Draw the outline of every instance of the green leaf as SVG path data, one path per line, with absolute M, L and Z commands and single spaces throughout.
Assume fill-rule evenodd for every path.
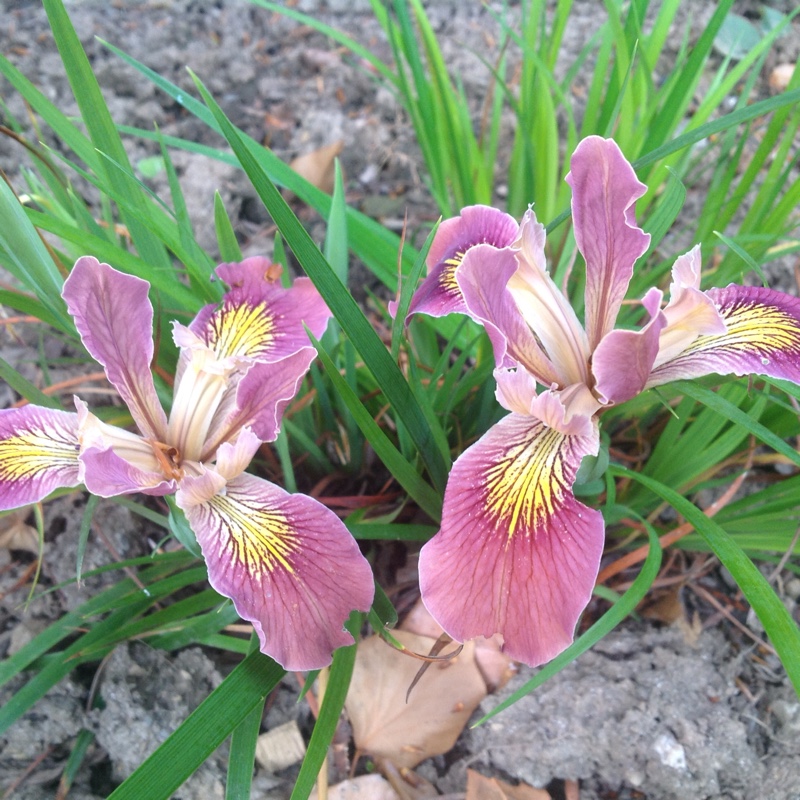
M 261 198 L 287 242 L 326 302 L 344 331 L 356 347 L 401 421 L 406 427 L 430 473 L 436 487 L 442 492 L 446 481 L 447 469 L 424 413 L 399 368 L 347 289 L 342 284 L 241 137 L 199 79 L 194 81 Z
M 250 800 L 256 748 L 264 709 L 264 702 L 258 702 L 251 711 L 234 730 L 231 737 L 225 800 Z M 250 653 L 258 650 L 259 639 L 255 631 L 250 638 Z
M 188 522 L 183 511 L 177 505 L 172 496 L 167 496 L 166 500 L 169 507 L 168 523 L 169 529 L 172 534 L 183 547 L 194 556 L 198 558 L 202 558 L 202 552 L 198 543 L 194 532 Z
M 768 281 L 761 267 L 750 255 L 747 251 L 731 238 L 717 231 L 713 232 L 726 246 L 743 260 L 751 270 L 757 274 L 761 280 L 764 287 L 768 287 Z
M 123 167 L 130 174 L 134 174 L 127 155 L 83 48 L 61 0 L 42 0 L 71 87 L 90 137 L 95 148 Z M 100 158 L 99 169 L 104 173 L 109 184 L 120 193 L 127 193 L 134 211 L 130 213 L 123 211 L 122 216 L 138 251 L 144 260 L 154 265 L 169 267 L 170 262 L 164 245 L 140 222 L 149 215 L 147 202 L 138 187 L 119 170 L 105 169 Z
M 215 190 L 214 207 L 214 217 L 217 240 L 221 258 L 225 262 L 238 262 L 242 260 L 242 253 L 231 222 L 219 192 Z
M 16 370 L 2 358 L 0 358 L 0 379 L 4 380 L 12 389 L 31 403 L 48 408 L 59 410 L 63 410 L 63 406 L 58 399 L 44 393 L 26 379 Z
M 313 336 L 309 334 L 330 380 L 349 410 L 360 429 L 380 459 L 398 482 L 428 515 L 437 520 L 441 517 L 441 498 L 422 478 L 389 439 L 367 410 L 339 371 L 329 355 Z
M 800 466 L 800 455 L 794 447 L 788 444 L 772 431 L 720 395 L 695 383 L 686 381 L 680 381 L 673 384 L 681 393 L 688 396 L 753 434 L 758 439 L 786 457 L 795 464 Z
M 724 56 L 737 60 L 741 59 L 748 55 L 753 48 L 757 47 L 762 37 L 759 31 L 745 18 L 737 14 L 729 13 L 720 27 L 714 39 L 714 48 Z
M 109 796 L 109 800 L 168 800 L 178 788 L 267 696 L 284 676 L 284 670 L 271 659 L 257 651 L 247 656 L 155 752 L 126 780 Z
M 757 615 L 777 652 L 796 691 L 800 696 L 800 630 L 782 602 L 766 579 L 728 533 L 692 503 L 666 485 L 626 468 L 612 465 L 611 469 L 615 475 L 641 483 L 668 503 L 691 524 L 731 574 Z
M 13 273 L 26 289 L 34 293 L 51 314 L 63 331 L 73 331 L 74 327 L 61 297 L 63 278 L 36 228 L 32 225 L 19 201 L 5 180 L 0 179 L 0 248 L 6 269 Z
M 349 686 L 355 661 L 357 644 L 340 648 L 335 651 L 323 700 L 301 768 L 293 789 L 290 800 L 306 800 L 311 792 L 337 727 Z M 363 615 L 353 611 L 345 626 L 357 643 Z

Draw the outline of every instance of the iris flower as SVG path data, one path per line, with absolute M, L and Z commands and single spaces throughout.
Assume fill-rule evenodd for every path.
M 605 538 L 601 513 L 580 503 L 571 492 L 581 460 L 599 452 L 598 415 L 605 409 L 665 382 L 710 374 L 761 374 L 800 383 L 800 300 L 777 291 L 736 285 L 700 291 L 701 261 L 699 247 L 679 257 L 673 267 L 669 302 L 662 304 L 662 292 L 654 286 L 641 301 L 645 320 L 637 330 L 614 329 L 637 259 L 647 250 L 650 237 L 635 224 L 634 203 L 646 191 L 614 141 L 590 136 L 576 147 L 567 181 L 573 189 L 572 214 L 576 244 L 586 264 L 584 325 L 549 274 L 544 255 L 545 231 L 530 209 L 519 225 L 506 213 L 476 205 L 440 225 L 429 255 L 429 274 L 412 299 L 410 312 L 440 316 L 457 310 L 484 325 L 494 350 L 498 401 L 510 412 L 456 460 L 446 488 L 441 529 L 422 549 L 419 565 L 422 598 L 428 609 L 448 634 L 458 641 L 500 633 L 508 656 L 534 666 L 549 660 L 570 645 L 579 615 L 588 603 L 597 575 Z
M 243 472 L 261 444 L 276 439 L 284 410 L 295 394 L 315 354 L 302 323 L 320 337 L 331 314 L 308 278 L 298 278 L 288 290 L 274 282 L 269 262 L 261 257 L 219 266 L 216 273 L 230 288 L 219 305 L 206 305 L 189 326 L 173 323 L 173 338 L 180 351 L 171 412 L 168 418 L 159 401 L 151 373 L 153 309 L 148 299 L 149 283 L 86 256 L 79 259 L 65 282 L 62 295 L 86 349 L 100 364 L 127 407 L 139 431 L 135 433 L 103 422 L 75 397 L 76 413 L 29 405 L 0 411 L 0 508 L 7 509 L 38 502 L 56 489 L 84 484 L 91 493 L 105 498 L 135 492 L 161 496 L 174 493 L 196 536 L 208 568 L 209 582 L 219 593 L 232 599 L 239 615 L 253 623 L 263 651 L 289 670 L 308 670 L 328 665 L 333 649 L 353 642 L 343 625 L 352 609 L 367 611 L 374 595 L 371 569 L 337 515 L 310 497 L 288 493 L 274 484 Z

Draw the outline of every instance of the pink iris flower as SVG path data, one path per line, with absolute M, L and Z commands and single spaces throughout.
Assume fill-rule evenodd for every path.
M 646 189 L 613 141 L 592 136 L 576 147 L 567 181 L 573 189 L 572 214 L 576 242 L 586 264 L 584 325 L 550 275 L 544 257 L 545 230 L 530 209 L 519 225 L 505 213 L 486 207 L 473 206 L 440 226 L 428 256 L 429 274 L 413 298 L 410 312 L 439 316 L 458 310 L 484 326 L 494 348 L 498 401 L 510 412 L 455 461 L 446 489 L 441 529 L 422 549 L 419 565 L 422 600 L 445 631 L 458 641 L 500 633 L 508 656 L 533 666 L 552 659 L 572 642 L 576 622 L 591 597 L 603 548 L 605 526 L 600 512 L 581 504 L 571 491 L 582 459 L 599 451 L 598 413 L 668 381 L 717 374 L 760 374 L 800 383 L 800 300 L 771 289 L 735 286 L 700 291 L 701 261 L 699 247 L 679 257 L 673 267 L 669 301 L 664 305 L 662 291 L 652 287 L 641 301 L 645 319 L 638 330 L 614 329 L 637 260 L 648 248 L 650 237 L 635 224 L 634 204 Z
M 371 569 L 339 517 L 314 499 L 301 494 L 290 494 L 274 484 L 243 472 L 262 443 L 276 439 L 284 410 L 294 396 L 315 355 L 302 323 L 319 338 L 331 314 L 308 278 L 299 278 L 286 290 L 270 279 L 270 263 L 261 257 L 219 266 L 216 273 L 230 288 L 219 305 L 205 306 L 189 326 L 173 323 L 173 337 L 180 353 L 171 412 L 168 418 L 157 397 L 151 371 L 153 309 L 148 298 L 149 283 L 86 256 L 78 259 L 61 293 L 87 351 L 104 367 L 107 377 L 129 409 L 138 433 L 103 423 L 76 397 L 77 412 L 56 411 L 32 405 L 0 411 L 0 509 L 13 508 L 40 501 L 57 488 L 84 485 L 91 493 L 105 497 L 137 492 L 153 495 L 175 494 L 176 503 L 185 513 L 203 553 L 212 587 L 233 601 L 240 616 L 252 622 L 263 651 L 289 670 L 309 670 L 330 664 L 332 650 L 354 641 L 343 625 L 352 610 L 369 610 L 374 590 Z

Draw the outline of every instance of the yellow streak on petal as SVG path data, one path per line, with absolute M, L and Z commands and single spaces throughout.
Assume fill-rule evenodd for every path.
M 25 480 L 49 469 L 74 466 L 77 461 L 78 449 L 74 441 L 54 439 L 52 433 L 44 434 L 31 430 L 21 432 L 4 440 L 0 445 L 0 478 L 11 481 Z
M 532 439 L 509 446 L 506 456 L 486 472 L 487 499 L 486 508 L 496 518 L 504 521 L 508 528 L 508 539 L 512 538 L 520 525 L 529 532 L 544 525 L 554 513 L 563 496 L 565 483 L 560 448 L 566 436 L 544 425 Z
M 279 567 L 291 575 L 295 572 L 291 559 L 292 554 L 299 550 L 299 542 L 295 531 L 284 515 L 276 511 L 266 511 L 239 501 L 233 501 L 225 495 L 217 494 L 208 501 L 228 531 L 227 549 L 229 558 L 243 568 L 252 578 L 260 578 L 265 572 L 272 572 Z
M 439 281 L 441 286 L 445 291 L 460 294 L 460 289 L 456 280 L 455 275 L 456 268 L 460 265 L 464 257 L 464 252 L 458 252 L 453 257 L 446 259 L 442 262 L 445 267 L 441 273 Z
M 795 319 L 779 308 L 767 305 L 743 303 L 724 310 L 723 318 L 727 328 L 727 333 L 711 336 L 701 336 L 684 352 L 690 354 L 721 347 L 725 349 L 766 356 L 775 351 L 800 350 L 800 330 Z
M 208 343 L 219 359 L 235 356 L 255 357 L 264 353 L 276 337 L 274 316 L 268 313 L 265 302 L 254 306 L 246 304 L 225 306 L 211 319 L 211 332 Z

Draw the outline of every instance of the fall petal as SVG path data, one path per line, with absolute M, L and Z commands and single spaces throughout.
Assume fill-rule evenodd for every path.
M 652 288 L 641 302 L 651 317 L 641 330 L 613 330 L 604 337 L 594 352 L 592 366 L 596 379 L 595 389 L 604 404 L 619 404 L 639 394 L 646 385 L 659 349 L 659 336 L 666 323 L 664 315 L 660 312 L 661 292 Z
M 438 317 L 453 313 L 466 313 L 459 286 L 455 279 L 455 272 L 467 251 L 475 245 L 485 243 L 501 248 L 511 245 L 517 238 L 519 227 L 516 221 L 508 214 L 487 206 L 477 205 L 463 208 L 459 216 L 443 221 L 438 228 L 427 257 L 428 274 L 413 296 L 408 316 L 419 312 Z M 494 281 L 494 274 L 490 272 L 483 278 Z
M 446 490 L 441 531 L 422 548 L 419 566 L 422 599 L 433 616 L 452 637 L 460 641 L 479 636 L 503 635 L 505 654 L 533 666 L 551 659 L 571 643 L 576 622 L 591 596 L 603 547 L 604 527 L 601 514 L 579 503 L 570 491 L 582 457 L 597 452 L 599 439 L 595 426 L 591 436 L 568 436 L 551 429 L 538 420 L 512 413 L 493 427 L 455 462 Z
M 656 386 L 673 380 L 696 377 L 711 373 L 740 375 L 759 374 L 800 383 L 800 299 L 768 288 L 731 285 L 724 288 L 709 290 L 706 294 L 715 305 L 726 328 L 724 333 L 698 336 L 679 353 L 667 361 L 656 364 L 647 386 Z
M 308 346 L 309 342 L 304 323 L 317 338 L 323 334 L 331 314 L 315 287 L 308 278 L 297 278 L 291 288 L 283 288 L 277 280 L 279 274 L 269 260 L 261 257 L 252 257 L 238 263 L 226 263 L 219 266 L 215 272 L 230 288 L 220 305 L 209 305 L 202 309 L 190 326 L 191 331 L 204 340 L 220 360 L 231 357 L 276 361 Z
M 520 364 L 540 382 L 546 385 L 560 381 L 561 374 L 544 353 L 532 331 L 521 314 L 507 284 L 517 270 L 518 264 L 515 252 L 508 248 L 498 249 L 490 245 L 477 245 L 470 249 L 457 273 L 457 282 L 463 297 L 465 311 L 476 321 L 483 324 L 492 343 L 497 366 L 503 368 L 513 367 Z
M 223 492 L 211 495 L 205 502 L 195 502 L 203 495 L 192 495 L 193 485 L 204 478 L 186 477 L 176 497 L 196 535 L 207 563 L 210 583 L 218 592 L 232 599 L 240 616 L 252 622 L 261 642 L 261 650 L 289 670 L 312 670 L 330 664 L 332 651 L 354 641 L 342 627 L 352 610 L 369 610 L 374 592 L 372 572 L 353 538 L 335 514 L 310 497 L 290 494 L 270 483 L 244 473 L 226 484 Z
M 78 419 L 76 414 L 32 405 L 0 411 L 0 510 L 11 509 L 38 502 L 58 488 L 78 486 L 81 482 L 78 456 L 79 448 L 77 431 Z
M 153 309 L 148 298 L 149 284 L 140 278 L 120 272 L 92 257 L 79 258 L 65 283 L 62 294 L 84 345 L 93 358 L 104 367 L 107 377 L 129 409 L 138 427 L 145 436 L 163 440 L 166 429 L 166 417 L 157 396 L 150 368 L 154 350 L 152 337 Z
M 566 179 L 573 189 L 572 210 L 576 243 L 586 262 L 586 287 L 585 292 L 586 328 L 592 350 L 614 326 L 619 309 L 627 291 L 635 261 L 648 249 L 650 236 L 637 227 L 635 221 L 635 201 L 645 193 L 647 187 L 637 179 L 634 171 L 614 141 L 596 136 L 589 136 L 580 142 L 572 157 L 571 170 Z

